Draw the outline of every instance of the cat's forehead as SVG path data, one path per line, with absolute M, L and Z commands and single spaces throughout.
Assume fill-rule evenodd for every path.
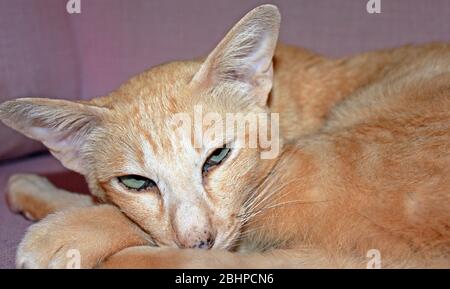
M 132 122 L 137 123 L 141 122 L 143 126 L 151 125 L 155 130 L 165 129 L 166 124 L 172 119 L 177 118 L 181 115 L 188 115 L 191 117 L 200 110 L 204 113 L 211 112 L 224 113 L 226 109 L 230 110 L 233 106 L 227 101 L 227 97 L 219 97 L 209 90 L 191 84 L 192 79 L 200 67 L 200 63 L 188 61 L 186 62 L 173 62 L 156 67 L 142 73 L 132 78 L 108 96 L 98 100 L 99 104 L 111 108 L 112 113 L 109 116 L 112 122 L 124 124 Z
M 143 162 L 142 155 L 153 159 L 161 157 L 168 158 L 181 154 L 185 155 L 188 150 L 193 156 L 199 154 L 199 149 L 194 149 L 193 144 L 195 138 L 201 137 L 200 130 L 197 136 L 193 129 L 177 129 L 180 120 L 186 120 L 190 123 L 194 121 L 194 115 L 199 109 L 205 112 L 210 109 L 215 111 L 220 110 L 221 104 L 216 104 L 210 97 L 206 97 L 202 92 L 192 88 L 189 83 L 199 66 L 196 62 L 177 62 L 159 66 L 134 77 L 127 82 L 105 99 L 106 105 L 112 108 L 107 120 L 108 133 L 114 140 L 122 143 L 121 148 L 126 151 L 127 159 L 139 159 Z M 123 151 L 116 154 L 123 154 Z
M 111 104 L 115 109 L 123 111 L 129 109 L 133 111 L 133 115 L 137 117 L 141 116 L 150 115 L 157 120 L 168 115 L 189 110 L 192 105 L 192 103 L 196 101 L 195 96 L 189 83 L 198 68 L 198 64 L 194 62 L 175 62 L 173 63 L 165 64 L 146 71 L 132 78 L 109 96 Z
M 201 65 L 197 62 L 176 62 L 157 67 L 143 73 L 131 79 L 105 99 L 101 105 L 107 106 L 112 110 L 106 115 L 104 132 L 108 135 L 107 142 L 118 144 L 115 155 L 122 155 L 129 160 L 140 160 L 140 164 L 159 162 L 172 162 L 176 156 L 178 164 L 181 158 L 193 157 L 189 163 L 208 152 L 211 148 L 222 145 L 225 140 L 217 139 L 213 142 L 203 140 L 203 133 L 212 125 L 207 121 L 203 121 L 207 114 L 212 113 L 225 119 L 225 115 L 231 112 L 246 112 L 247 106 L 237 101 L 238 97 L 232 97 L 226 90 L 210 91 L 189 84 Z

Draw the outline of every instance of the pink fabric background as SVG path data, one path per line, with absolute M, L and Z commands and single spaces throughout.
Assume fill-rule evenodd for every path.
M 36 96 L 64 98 L 70 98 L 74 99 L 80 96 L 80 84 L 79 80 L 80 72 L 76 47 L 72 33 L 70 19 L 65 13 L 61 13 L 61 5 L 43 5 L 62 1 L 0 0 L 0 102 L 5 100 L 19 97 Z M 28 140 L 4 126 L 0 122 L 0 159 L 16 157 L 28 152 L 42 148 L 39 144 Z
M 281 33 L 281 41 L 306 47 L 331 56 L 341 56 L 363 51 L 412 43 L 450 40 L 450 0 L 382 0 L 382 14 L 368 14 L 365 7 L 368 0 L 284 0 L 274 1 L 242 0 L 177 0 L 81 0 L 82 13 L 70 15 L 65 12 L 66 0 L 0 0 L 0 101 L 20 97 L 37 96 L 68 99 L 87 98 L 107 94 L 131 76 L 157 64 L 168 61 L 202 56 L 212 49 L 234 22 L 255 6 L 269 2 L 277 4 L 280 8 L 283 18 Z M 8 211 L 4 203 L 0 201 L 0 269 L 13 267 L 16 246 L 29 223 Z M 50 156 L 41 156 L 18 161 L 0 164 L 0 192 L 2 196 L 7 178 L 11 173 L 22 172 L 54 173 L 64 169 Z M 25 139 L 0 124 L 0 159 L 9 159 L 43 148 L 37 144 Z

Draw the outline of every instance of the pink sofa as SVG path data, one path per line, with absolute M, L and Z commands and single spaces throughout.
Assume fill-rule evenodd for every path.
M 348 0 L 344 1 L 326 0 L 235 1 L 183 0 L 132 0 L 81 0 L 81 14 L 67 14 L 65 0 L 0 0 L 0 101 L 20 97 L 36 96 L 71 99 L 86 98 L 107 94 L 129 77 L 156 64 L 172 60 L 193 58 L 203 55 L 213 48 L 230 26 L 246 12 L 259 4 L 271 2 L 279 6 L 283 16 L 281 41 L 306 47 L 331 56 L 340 56 L 367 50 L 395 46 L 403 44 L 450 40 L 450 28 L 448 17 L 450 13 L 450 2 L 446 0 L 423 1 L 419 0 L 381 0 L 382 14 L 368 14 L 366 10 L 366 0 Z M 61 178 L 67 171 L 48 154 L 29 155 L 44 150 L 41 146 L 0 125 L 0 192 L 4 197 L 4 189 L 8 175 L 19 172 L 32 172 L 53 176 L 52 180 L 72 190 L 86 190 L 81 178 L 73 173 Z M 16 246 L 30 223 L 19 216 L 10 213 L 4 202 L 0 202 L 0 268 L 10 268 L 14 266 L 14 257 Z

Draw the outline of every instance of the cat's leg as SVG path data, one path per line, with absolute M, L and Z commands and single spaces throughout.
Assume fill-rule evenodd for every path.
M 69 209 L 51 215 L 30 227 L 26 235 L 19 245 L 16 258 L 16 267 L 21 268 L 79 268 L 93 268 L 105 258 L 125 248 L 132 246 L 152 244 L 149 236 L 123 214 L 116 207 L 109 205 L 99 205 L 90 207 Z
M 300 249 L 275 250 L 262 253 L 258 253 L 240 254 L 226 251 L 218 250 L 179 249 L 173 248 L 157 248 L 145 246 L 138 246 L 125 249 L 107 258 L 98 268 L 174 268 L 209 269 L 232 268 L 243 269 L 254 268 L 258 269 L 271 268 L 367 268 L 367 260 L 361 256 L 340 255 L 316 248 Z
M 31 220 L 39 220 L 45 217 L 49 214 L 74 207 L 85 207 L 94 205 L 94 199 L 90 196 L 73 193 L 57 188 L 45 178 L 34 174 L 17 174 L 11 176 L 8 181 L 6 198 L 8 205 L 13 212 L 21 213 L 27 218 Z
M 166 248 L 159 248 L 144 246 L 128 247 L 110 256 L 98 268 L 144 268 L 205 269 L 235 268 L 240 269 L 299 268 L 348 268 L 365 269 L 388 268 L 449 268 L 450 264 L 448 255 L 437 255 L 426 258 L 420 254 L 408 253 L 398 256 L 392 256 L 383 251 L 371 250 L 365 252 L 350 250 L 306 246 L 293 249 L 278 249 L 261 253 L 236 253 L 219 250 L 205 250 Z
M 136 246 L 124 249 L 106 259 L 99 267 L 107 269 L 114 268 L 145 268 L 200 269 L 241 269 L 300 268 L 353 268 L 362 269 L 385 268 L 449 268 L 449 260 L 443 256 L 436 256 L 432 259 L 425 259 L 410 255 L 406 255 L 401 259 L 384 258 L 382 254 L 379 260 L 375 260 L 373 255 L 359 255 L 352 253 L 330 251 L 319 248 L 290 249 L 286 250 L 279 249 L 262 253 L 239 254 L 226 251 L 216 250 L 183 249 L 167 248 L 158 248 L 146 246 Z

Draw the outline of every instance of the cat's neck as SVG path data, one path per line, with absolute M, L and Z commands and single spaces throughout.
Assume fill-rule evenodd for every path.
M 283 148 L 281 153 L 278 158 L 270 163 L 263 179 L 252 195 L 252 200 L 253 206 L 247 210 L 248 221 L 244 226 L 242 230 L 244 243 L 248 243 L 252 245 L 254 249 L 263 249 L 266 247 L 275 247 L 298 237 L 300 231 L 307 231 L 306 227 L 302 229 L 303 224 L 308 225 L 312 224 L 314 212 L 308 209 L 301 212 L 299 208 L 314 208 L 308 205 L 322 201 L 313 195 L 314 189 L 314 177 L 317 173 L 316 163 L 310 154 L 305 153 L 303 149 L 294 144 L 287 144 Z M 284 222 L 284 219 L 289 219 L 289 215 L 301 213 L 298 217 L 303 222 Z

